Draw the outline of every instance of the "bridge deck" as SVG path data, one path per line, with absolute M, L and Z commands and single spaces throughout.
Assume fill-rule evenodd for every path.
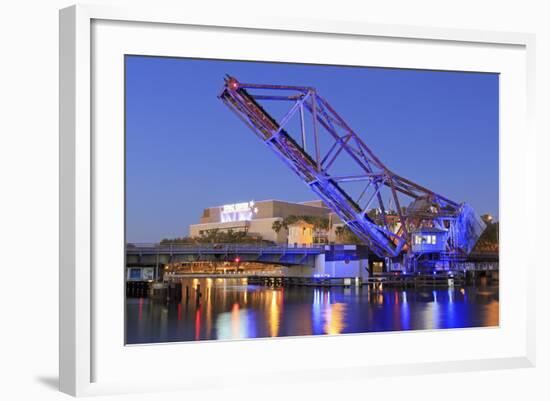
M 292 247 L 280 245 L 271 246 L 267 245 L 233 244 L 226 244 L 172 245 L 150 244 L 129 244 L 126 248 L 127 254 L 141 255 L 152 254 L 250 254 L 266 253 L 275 254 L 305 254 L 318 255 L 325 252 L 325 245 L 304 247 Z
M 326 253 L 325 246 L 291 247 L 280 245 L 246 244 L 168 244 L 128 244 L 126 248 L 126 266 L 138 266 L 164 264 L 175 262 L 191 262 L 208 261 L 212 262 L 233 261 L 238 258 L 240 262 L 251 262 L 286 265 L 305 265 L 313 267 L 317 256 Z

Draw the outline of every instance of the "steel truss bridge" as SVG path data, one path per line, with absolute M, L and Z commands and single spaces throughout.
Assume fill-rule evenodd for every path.
M 465 258 L 471 251 L 486 226 L 468 204 L 453 201 L 393 172 L 385 165 L 336 111 L 313 87 L 243 83 L 228 75 L 219 97 L 258 137 L 271 150 L 307 185 L 316 193 L 369 248 L 380 257 L 394 258 L 411 248 L 411 232 L 425 227 L 442 229 L 448 233 L 445 254 L 452 258 Z M 368 214 L 373 209 L 380 211 L 376 215 Z

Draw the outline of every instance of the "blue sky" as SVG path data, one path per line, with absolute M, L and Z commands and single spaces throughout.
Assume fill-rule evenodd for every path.
M 453 200 L 470 203 L 479 214 L 490 213 L 498 217 L 498 75 L 493 74 L 269 63 L 126 56 L 126 233 L 128 242 L 155 242 L 161 239 L 188 235 L 188 224 L 197 223 L 205 207 L 255 200 L 274 199 L 301 201 L 316 199 L 314 195 L 217 97 L 223 85 L 223 78 L 227 72 L 243 82 L 314 86 L 392 171 Z

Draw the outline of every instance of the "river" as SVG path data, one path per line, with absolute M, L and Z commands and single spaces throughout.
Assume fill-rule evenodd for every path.
M 215 279 L 187 279 L 182 282 L 184 290 L 189 286 L 189 300 L 184 296 L 182 302 L 168 304 L 143 298 L 127 298 L 126 303 L 127 344 L 135 344 L 203 340 L 221 340 L 272 337 L 392 331 L 499 326 L 499 305 L 498 286 L 484 285 L 438 289 L 428 288 L 416 289 L 387 289 L 376 291 L 366 287 L 332 288 L 295 287 L 275 288 L 247 285 L 245 279 Z M 200 285 L 200 303 L 196 301 Z

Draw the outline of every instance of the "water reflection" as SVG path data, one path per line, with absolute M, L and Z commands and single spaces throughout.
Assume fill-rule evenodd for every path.
M 327 334 L 338 334 L 342 333 L 345 326 L 344 317 L 346 305 L 342 303 L 337 303 L 333 304 L 328 304 L 325 313 L 325 318 L 326 322 L 324 328 L 324 332 Z
M 410 312 L 407 297 L 407 293 L 406 291 L 402 291 L 401 296 L 401 300 L 399 314 L 401 327 L 399 328 L 402 330 L 409 330 L 410 328 Z
M 126 303 L 127 317 L 127 342 L 131 344 L 159 342 L 222 339 L 231 339 L 368 332 L 490 326 L 496 326 L 499 322 L 499 307 L 498 288 L 485 285 L 477 287 L 411 290 L 384 289 L 370 290 L 365 287 L 337 288 L 288 287 L 284 288 L 273 288 L 247 285 L 244 279 L 190 279 L 182 282 L 182 302 L 175 304 L 166 304 L 142 298 L 128 298 Z
M 234 303 L 230 312 L 220 313 L 216 320 L 216 336 L 213 338 L 222 339 L 241 339 L 250 337 L 249 329 L 250 327 L 250 311 L 241 308 L 238 303 Z
M 269 331 L 271 337 L 277 337 L 279 333 L 279 329 L 280 321 L 279 323 L 280 315 L 280 301 L 278 302 L 277 298 L 278 291 L 273 290 L 271 294 L 271 300 L 269 308 Z

